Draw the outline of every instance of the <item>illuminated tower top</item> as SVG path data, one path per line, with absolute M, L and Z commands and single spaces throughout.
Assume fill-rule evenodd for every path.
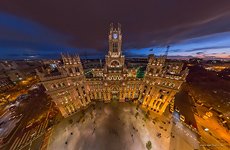
M 121 56 L 121 49 L 122 41 L 121 26 L 118 22 L 118 24 L 117 29 L 111 22 L 110 26 L 109 39 L 109 54 L 107 54 L 111 57 L 117 57 Z
M 121 26 L 118 22 L 118 26 L 116 27 L 115 28 L 113 24 L 110 24 L 109 37 L 108 35 L 109 47 L 108 55 L 106 55 L 106 59 L 105 72 L 107 72 L 107 70 L 123 70 L 124 66 L 124 61 L 125 59 L 123 55 L 122 54 L 121 48 L 122 42 L 122 35 L 121 30 Z

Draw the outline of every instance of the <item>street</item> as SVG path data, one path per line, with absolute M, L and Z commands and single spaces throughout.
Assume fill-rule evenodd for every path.
M 2 149 L 7 149 L 5 150 L 12 149 L 17 149 L 22 148 L 26 145 L 33 140 L 43 132 L 46 131 L 47 124 L 47 120 L 44 120 L 47 113 L 48 107 L 50 105 L 46 105 L 48 102 L 47 98 L 45 94 L 41 89 L 37 89 L 30 92 L 28 98 L 27 98 L 19 103 L 21 104 L 17 107 L 15 116 L 16 115 L 22 114 L 20 122 L 19 121 L 15 127 L 16 128 L 13 128 L 8 137 L 5 138 L 5 141 L 8 141 L 2 145 Z M 12 129 L 7 127 L 6 129 Z

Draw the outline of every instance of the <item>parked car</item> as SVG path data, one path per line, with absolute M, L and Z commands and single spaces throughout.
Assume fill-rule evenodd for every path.
M 176 107 L 175 109 L 179 114 L 180 111 L 178 107 Z
M 185 121 L 185 117 L 182 115 L 180 115 L 180 120 L 184 122 Z

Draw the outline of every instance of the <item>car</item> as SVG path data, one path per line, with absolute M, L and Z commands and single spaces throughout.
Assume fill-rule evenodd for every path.
M 32 138 L 36 135 L 36 131 L 34 132 L 30 135 Z
M 13 115 L 17 112 L 14 111 L 11 111 L 10 114 Z
M 20 114 L 16 116 L 16 118 L 20 117 L 24 114 Z
M 195 112 L 194 114 L 200 117 L 201 116 L 197 113 L 199 112 Z
M 226 121 L 225 119 L 222 123 L 224 124 L 228 122 Z
M 12 106 L 8 109 L 11 111 L 14 111 L 17 107 L 16 106 Z
M 182 115 L 180 115 L 180 120 L 184 122 L 185 121 L 185 117 Z
M 205 120 L 209 118 L 207 117 L 209 116 L 203 115 L 203 119 L 205 119 Z
M 9 121 L 12 120 L 16 118 L 16 116 L 13 116 L 9 118 Z
M 206 116 L 211 117 L 213 116 L 213 113 L 209 111 L 210 112 L 206 112 Z
M 32 126 L 33 124 L 34 123 L 30 123 L 28 124 L 27 124 L 26 128 L 28 128 Z
M 176 107 L 175 109 L 179 114 L 180 111 L 178 107 Z

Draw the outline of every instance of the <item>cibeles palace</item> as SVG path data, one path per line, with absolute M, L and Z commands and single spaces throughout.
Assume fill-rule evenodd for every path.
M 137 76 L 137 70 L 134 68 L 127 68 L 125 65 L 125 57 L 122 53 L 122 34 L 120 24 L 117 28 L 111 25 L 108 37 L 109 48 L 108 53 L 105 57 L 105 66 L 99 69 L 92 69 L 92 77 L 86 77 L 79 56 L 75 55 L 61 54 L 61 63 L 58 63 L 54 68 L 48 67 L 43 67 L 42 71 L 37 70 L 37 73 L 48 95 L 50 95 L 52 99 L 64 117 L 67 117 L 75 113 L 80 109 L 85 107 L 95 101 L 103 101 L 107 103 L 112 100 L 116 100 L 120 102 L 131 101 L 139 102 L 143 107 L 158 114 L 162 114 L 171 101 L 173 101 L 175 95 L 179 90 L 182 84 L 185 80 L 189 70 L 186 68 L 182 71 L 183 63 L 166 61 L 166 56 L 161 56 L 157 57 L 153 55 L 149 55 L 148 63 L 143 77 L 141 78 Z

